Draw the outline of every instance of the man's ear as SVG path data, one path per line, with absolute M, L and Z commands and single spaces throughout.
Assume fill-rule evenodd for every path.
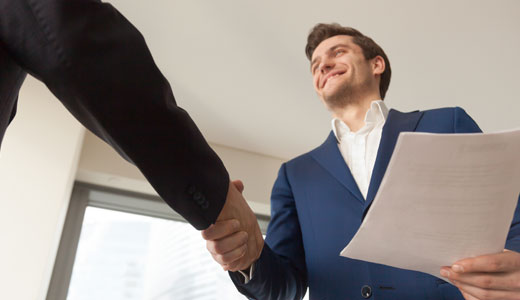
M 386 67 L 384 59 L 380 56 L 376 56 L 371 60 L 371 64 L 373 69 L 373 74 L 376 75 L 380 75 L 384 72 Z

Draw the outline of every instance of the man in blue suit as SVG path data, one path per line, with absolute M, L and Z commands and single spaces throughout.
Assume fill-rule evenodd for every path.
M 384 52 L 373 40 L 354 29 L 334 24 L 317 24 L 309 34 L 306 53 L 310 61 L 315 90 L 333 116 L 332 131 L 321 146 L 282 165 L 273 189 L 271 201 L 272 213 L 265 243 L 258 259 L 245 269 L 238 269 L 235 262 L 245 253 L 248 236 L 237 229 L 237 220 L 220 221 L 203 232 L 209 250 L 217 262 L 230 271 L 230 276 L 240 292 L 252 299 L 302 299 L 308 286 L 311 299 L 319 300 L 358 299 L 468 299 L 520 299 L 520 215 L 517 209 L 503 253 L 465 259 L 440 270 L 441 275 L 449 279 L 454 285 L 427 274 L 341 257 L 339 253 L 357 231 L 378 190 L 400 132 L 413 131 L 440 133 L 459 133 L 480 132 L 479 126 L 459 107 L 404 113 L 387 109 L 383 101 L 390 82 L 391 72 L 389 60 Z M 241 191 L 241 183 L 236 183 Z

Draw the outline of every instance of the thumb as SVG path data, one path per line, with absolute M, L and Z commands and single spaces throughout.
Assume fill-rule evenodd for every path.
M 244 185 L 242 181 L 240 180 L 233 180 L 232 183 L 238 190 L 241 194 L 242 193 L 244 189 Z

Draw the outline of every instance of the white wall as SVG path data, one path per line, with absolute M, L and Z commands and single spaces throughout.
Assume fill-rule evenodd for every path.
M 17 116 L 7 131 L 0 154 L 0 234 L 1 238 L 0 255 L 0 299 L 32 300 L 37 299 L 45 299 L 47 289 L 59 241 L 73 181 L 75 176 L 84 130 L 52 95 L 44 85 L 32 78 L 27 78 L 20 95 Z
M 156 193 L 136 167 L 125 161 L 109 146 L 91 133 L 86 132 L 79 165 L 77 178 L 79 181 L 131 191 L 155 195 Z M 271 189 L 280 166 L 284 161 L 281 159 L 213 144 L 210 145 L 222 159 L 232 179 L 239 179 L 243 181 L 245 186 L 244 194 L 250 205 L 256 213 L 269 215 L 269 202 Z

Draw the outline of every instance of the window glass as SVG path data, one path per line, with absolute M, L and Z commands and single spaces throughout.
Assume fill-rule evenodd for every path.
M 212 258 L 206 249 L 205 242 L 201 237 L 200 233 L 187 223 L 92 207 L 87 207 L 73 270 L 67 299 L 74 300 L 108 299 L 112 300 L 143 299 L 166 300 L 196 300 L 246 299 L 236 289 L 228 276 Z

